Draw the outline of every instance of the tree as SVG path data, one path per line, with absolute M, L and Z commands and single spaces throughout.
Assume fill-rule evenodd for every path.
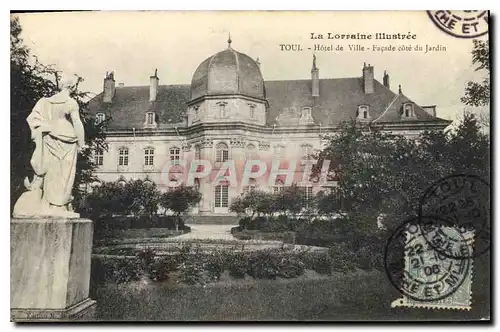
M 280 212 L 284 215 L 288 215 L 286 214 L 291 212 L 293 219 L 296 219 L 296 215 L 302 210 L 305 204 L 303 192 L 300 187 L 295 184 L 285 188 L 279 193 L 274 197 L 274 210 Z
M 169 210 L 175 213 L 175 219 L 176 230 L 178 230 L 181 218 L 181 214 L 189 210 L 199 203 L 201 199 L 201 193 L 197 190 L 192 187 L 180 186 L 172 190 L 162 194 L 160 198 L 159 203 L 165 210 Z
M 490 60 L 489 45 L 488 41 L 483 41 L 475 39 L 473 41 L 472 60 L 472 64 L 476 66 L 475 71 L 486 71 L 485 76 L 482 82 L 469 81 L 466 86 L 464 96 L 460 99 L 464 104 L 475 107 L 488 107 L 488 112 L 484 112 L 480 114 L 479 118 L 481 125 L 489 127 L 490 121 L 489 113 L 490 97 Z
M 323 201 L 321 209 L 334 213 L 345 212 L 351 220 L 356 220 L 356 228 L 364 232 L 373 232 L 376 228 L 376 217 L 382 214 L 386 216 L 385 221 L 389 228 L 416 214 L 420 198 L 429 185 L 446 176 L 462 173 L 478 175 L 487 179 L 489 175 L 489 144 L 486 136 L 481 132 L 474 114 L 466 114 L 455 131 L 444 132 L 424 132 L 416 140 L 368 128 L 359 127 L 356 123 L 343 124 L 339 133 L 329 137 L 327 146 L 318 156 L 319 161 L 314 173 L 321 169 L 323 160 L 331 160 L 330 172 L 338 178 L 338 186 L 336 190 L 343 203 L 341 207 L 333 200 L 330 208 L 326 207 L 327 202 Z
M 31 140 L 31 135 L 26 119 L 37 101 L 43 97 L 49 97 L 59 91 L 59 85 L 61 77 L 61 73 L 53 67 L 41 64 L 35 56 L 30 54 L 29 49 L 24 45 L 21 37 L 22 29 L 18 17 L 11 16 L 10 25 L 11 23 L 10 40 L 11 50 L 10 54 L 11 76 L 11 209 L 17 199 L 25 190 L 23 182 L 25 177 L 34 175 L 30 164 L 30 160 L 34 149 L 34 144 Z M 72 194 L 78 199 L 82 194 L 81 185 L 95 181 L 94 172 L 96 166 L 92 159 L 92 151 L 97 148 L 106 150 L 105 135 L 103 129 L 106 123 L 97 124 L 89 114 L 86 109 L 90 93 L 81 91 L 79 87 L 84 78 L 78 76 L 75 85 L 71 87 L 71 96 L 76 99 L 80 107 L 80 114 L 85 129 L 86 143 L 90 148 L 78 155 L 77 164 L 77 170 Z

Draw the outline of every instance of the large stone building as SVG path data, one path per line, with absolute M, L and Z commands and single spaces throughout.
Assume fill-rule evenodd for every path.
M 373 66 L 364 64 L 359 77 L 321 79 L 315 57 L 313 59 L 310 79 L 294 80 L 264 81 L 259 62 L 247 55 L 234 50 L 229 39 L 228 47 L 203 61 L 194 72 L 190 85 L 160 85 L 156 72 L 150 79 L 150 85 L 130 87 L 115 83 L 114 73 L 107 74 L 104 80 L 104 91 L 90 101 L 89 108 L 98 121 L 110 119 L 106 126 L 109 150 L 96 152 L 96 161 L 99 166 L 98 177 L 104 181 L 116 181 L 134 179 L 148 179 L 157 183 L 161 191 L 183 182 L 200 187 L 203 197 L 199 207 L 199 214 L 227 214 L 231 198 L 253 188 L 279 191 L 283 186 L 292 183 L 303 185 L 306 195 L 313 195 L 313 186 L 302 181 L 308 163 L 304 161 L 314 150 L 322 148 L 322 135 L 335 132 L 342 121 L 354 119 L 360 122 L 409 136 L 418 134 L 425 129 L 442 130 L 451 122 L 436 117 L 435 106 L 419 106 L 402 93 L 401 89 L 396 93 L 390 89 L 388 73 L 384 73 L 382 84 L 375 79 Z M 263 160 L 264 166 L 246 165 L 246 160 Z M 199 165 L 192 160 L 207 160 L 210 164 Z M 197 173 L 189 178 L 189 169 Z M 230 168 L 230 160 L 235 162 Z

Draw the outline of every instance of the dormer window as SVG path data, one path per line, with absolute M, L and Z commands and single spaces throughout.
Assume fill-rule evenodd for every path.
M 96 124 L 99 124 L 105 121 L 105 114 L 103 113 L 97 113 L 96 116 Z
M 358 105 L 357 117 L 358 119 L 362 119 L 362 120 L 370 118 L 369 107 L 368 105 L 360 105 L 359 107 Z
M 154 125 L 155 123 L 155 113 L 153 112 L 148 112 L 146 115 L 146 124 L 149 125 Z
M 413 117 L 414 113 L 413 112 L 413 104 L 409 103 L 407 103 L 403 105 L 403 117 L 408 118 L 409 118 Z
M 299 121 L 299 123 L 304 125 L 307 124 L 312 124 L 314 123 L 314 119 L 312 117 L 312 111 L 311 107 L 303 107 L 301 110 L 301 115 Z

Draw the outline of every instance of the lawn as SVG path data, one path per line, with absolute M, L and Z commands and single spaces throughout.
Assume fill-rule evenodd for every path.
M 118 284 L 106 283 L 92 289 L 92 298 L 96 299 L 98 304 L 96 318 L 100 320 L 153 321 L 217 321 L 294 320 L 405 320 L 472 319 L 485 316 L 485 312 L 477 304 L 470 312 L 418 309 L 390 308 L 390 303 L 401 295 L 389 283 L 382 272 L 374 271 L 366 272 L 359 270 L 347 273 L 336 272 L 330 276 L 323 276 L 310 271 L 295 279 L 257 280 L 247 276 L 244 280 L 235 280 L 223 275 L 220 281 L 203 286 L 197 285 L 192 286 L 168 282 L 154 283 L 144 280 L 128 283 Z M 477 297 L 478 302 L 485 300 Z

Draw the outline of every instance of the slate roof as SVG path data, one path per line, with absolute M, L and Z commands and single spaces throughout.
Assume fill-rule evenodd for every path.
M 149 111 L 155 112 L 158 128 L 166 128 L 187 125 L 186 116 L 187 104 L 190 96 L 190 85 L 164 85 L 158 87 L 157 97 L 155 102 L 149 102 L 149 86 L 121 87 L 116 87 L 115 95 L 111 103 L 102 103 L 103 93 L 99 94 L 90 101 L 88 106 L 89 110 L 92 114 L 102 112 L 112 119 L 108 127 L 110 129 L 121 129 L 142 128 L 145 121 L 145 114 Z
M 356 117 L 357 110 L 359 105 L 369 105 L 371 119 L 379 123 L 396 122 L 447 121 L 430 115 L 419 106 L 415 104 L 414 109 L 415 117 L 411 119 L 401 119 L 401 108 L 404 102 L 412 102 L 409 98 L 402 94 L 397 94 L 374 79 L 374 92 L 370 94 L 364 94 L 361 76 L 352 78 L 320 79 L 319 86 L 320 92 L 318 97 L 311 97 L 311 79 L 299 80 L 266 81 L 264 85 L 269 106 L 267 118 L 267 125 L 280 125 L 279 116 L 284 117 L 288 111 L 291 115 L 298 114 L 303 107 L 312 107 L 312 116 L 316 124 L 320 124 L 324 126 L 333 126 L 345 121 Z M 187 108 L 186 104 L 190 99 L 190 85 L 164 85 L 158 87 L 157 102 L 149 102 L 149 86 L 127 87 L 116 87 L 116 92 L 111 104 L 102 103 L 102 93 L 92 99 L 89 103 L 89 111 L 94 114 L 102 111 L 113 119 L 107 128 L 116 129 L 143 128 L 146 112 L 151 110 L 156 113 L 158 128 L 171 128 L 175 126 L 187 126 L 186 115 Z
M 196 70 L 193 76 L 191 84 L 191 99 L 209 95 L 239 94 L 261 99 L 265 99 L 264 84 L 263 78 L 258 65 L 254 60 L 247 55 L 236 51 L 229 47 L 227 49 L 217 53 L 208 58 L 201 63 Z

